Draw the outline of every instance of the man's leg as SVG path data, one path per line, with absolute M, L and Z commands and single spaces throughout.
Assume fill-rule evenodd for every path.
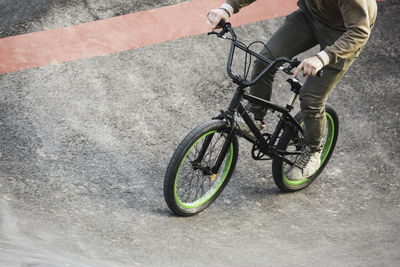
M 326 120 L 325 113 L 325 103 L 330 93 L 340 80 L 351 65 L 362 49 L 360 49 L 352 56 L 345 59 L 340 59 L 337 63 L 328 65 L 323 68 L 323 76 L 318 78 L 308 77 L 300 93 L 301 107 L 304 117 L 304 122 L 306 129 L 305 140 L 305 144 L 313 151 L 320 149 L 320 142 L 325 129 Z M 326 46 L 332 45 L 344 32 L 332 28 L 312 18 L 311 19 L 316 39 L 317 39 L 322 51 Z
M 324 68 L 322 77 L 308 77 L 300 92 L 301 109 L 303 113 L 306 132 L 305 135 L 305 143 L 312 151 L 316 151 L 320 150 L 320 144 L 325 128 L 326 121 L 325 112 L 325 103 L 330 93 L 343 76 L 355 58 L 353 57 L 346 60 L 348 65 L 344 69 L 329 65 Z
M 301 108 L 303 113 L 305 129 L 305 147 L 303 152 L 296 162 L 294 166 L 287 172 L 286 177 L 291 180 L 302 180 L 312 175 L 320 167 L 321 145 L 321 140 L 326 126 L 325 107 L 325 103 L 329 94 L 336 85 L 341 79 L 353 61 L 355 56 L 341 61 L 335 64 L 331 64 L 325 67 L 322 77 L 316 78 L 312 77 L 308 77 L 300 92 Z
M 325 113 L 325 103 L 329 94 L 344 74 L 345 70 L 338 70 L 327 67 L 325 67 L 323 71 L 323 76 L 318 78 L 308 77 L 300 93 L 300 104 L 302 112 L 303 112 L 305 129 L 305 144 L 314 152 L 320 150 L 320 142 L 325 129 L 326 120 Z
M 267 44 L 267 48 L 263 48 L 261 54 L 268 58 L 273 59 L 280 57 L 287 57 L 291 58 L 298 54 L 307 50 L 318 44 L 318 43 L 314 37 L 313 29 L 306 17 L 303 10 L 297 10 L 297 11 L 287 16 L 284 23 L 271 37 Z M 250 88 L 250 94 L 269 101 L 271 98 L 273 82 L 277 67 L 275 69 L 267 73 L 261 78 L 259 82 Z M 262 120 L 266 113 L 266 109 L 251 103 L 246 107 L 255 115 L 255 119 Z M 252 79 L 258 76 L 268 65 L 261 60 L 255 59 L 252 75 Z

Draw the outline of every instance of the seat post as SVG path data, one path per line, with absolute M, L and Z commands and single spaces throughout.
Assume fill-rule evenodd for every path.
M 292 77 L 287 80 L 287 81 L 291 86 L 292 95 L 286 107 L 287 108 L 290 110 L 292 110 L 294 106 L 294 104 L 298 96 L 303 85 L 302 84 L 300 81 L 293 77 Z
M 289 111 L 293 109 L 294 108 L 294 104 L 298 96 L 299 95 L 293 92 L 289 101 L 287 105 L 286 106 L 286 107 Z

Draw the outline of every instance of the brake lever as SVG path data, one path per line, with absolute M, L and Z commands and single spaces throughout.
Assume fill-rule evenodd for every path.
M 217 36 L 218 37 L 223 38 L 223 37 L 228 31 L 226 27 L 232 25 L 228 22 L 226 22 L 222 20 L 218 23 L 218 25 L 221 29 L 221 31 L 220 32 L 216 32 L 212 31 L 213 32 L 208 32 L 207 35 L 216 34 Z
M 225 39 L 227 38 L 223 36 L 228 32 L 224 30 L 219 31 L 221 32 L 208 32 L 207 35 L 211 35 L 213 34 L 217 35 L 217 37 Z
M 293 75 L 293 74 L 292 70 L 302 63 L 296 58 L 295 58 L 288 64 L 290 65 L 285 68 L 281 67 L 280 68 L 281 70 L 285 72 L 285 73 L 289 75 Z

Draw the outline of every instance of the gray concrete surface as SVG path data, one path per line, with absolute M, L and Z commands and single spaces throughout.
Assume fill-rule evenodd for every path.
M 399 52 L 400 35 L 398 31 L 400 4 L 393 1 L 379 5 L 379 17 L 370 41 L 358 60 L 332 94 L 329 101 L 338 111 L 341 122 L 340 136 L 334 156 L 324 172 L 310 187 L 297 193 L 282 194 L 272 182 L 270 163 L 251 161 L 249 146 L 241 139 L 238 166 L 229 184 L 216 202 L 200 215 L 189 218 L 179 218 L 172 215 L 163 200 L 162 187 L 165 169 L 174 149 L 187 132 L 200 122 L 207 120 L 228 104 L 233 90 L 225 71 L 228 42 L 204 35 L 191 37 L 120 53 L 0 75 L 0 266 L 396 266 L 400 265 L 399 128 Z M 269 35 L 283 20 L 279 18 L 237 28 L 238 37 L 247 42 Z M 282 75 L 276 84 L 274 100 L 286 102 L 288 96 Z M 69 23 L 61 13 L 60 23 L 47 20 L 33 22 L 36 30 Z M 84 17 L 86 11 L 77 7 L 77 17 Z M 123 1 L 110 1 L 109 9 Z
M 101 1 L 89 0 L 82 1 L 74 0 L 4 0 L 0 0 L 0 38 L 26 33 L 54 29 L 101 19 L 104 19 L 120 15 L 176 4 L 185 0 L 165 0 L 161 1 L 139 0 L 99 0 Z

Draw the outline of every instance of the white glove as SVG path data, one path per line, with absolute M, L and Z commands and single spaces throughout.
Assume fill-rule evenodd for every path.
M 219 8 L 217 9 L 210 10 L 207 16 L 208 18 L 209 23 L 212 25 L 211 30 L 212 31 L 213 31 L 218 28 L 218 24 L 221 20 L 225 20 L 223 21 L 228 22 L 230 17 L 230 14 L 224 9 Z

